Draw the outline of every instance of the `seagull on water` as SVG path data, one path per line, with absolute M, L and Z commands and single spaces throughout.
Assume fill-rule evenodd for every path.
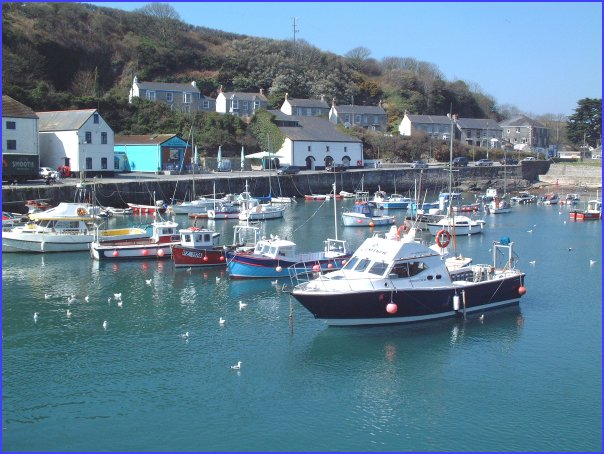
M 233 370 L 240 370 L 242 365 L 242 362 L 240 361 L 238 361 L 236 365 L 233 365 L 229 367 Z
M 147 279 L 149 280 L 145 280 L 145 281 L 147 285 L 151 285 L 152 281 L 152 279 Z
M 111 302 L 111 297 L 108 297 L 107 301 L 109 305 Z
M 219 278 L 217 275 L 216 280 L 217 283 L 220 282 L 220 276 Z
M 105 331 L 107 328 L 107 321 L 103 321 L 103 322 L 102 326 Z
M 67 308 L 66 315 L 68 317 L 70 317 L 72 314 L 72 312 L 68 309 Z
M 529 261 L 529 264 L 534 266 L 536 262 L 534 259 L 533 261 Z
M 122 300 L 118 300 L 117 302 L 117 306 L 121 308 L 123 307 L 123 303 Z
M 590 266 L 592 266 L 597 262 L 595 260 L 591 260 L 590 258 Z
M 220 316 L 219 323 L 222 326 L 224 326 L 226 322 L 226 320 L 221 317 Z
M 114 293 L 114 298 L 117 300 L 121 299 L 121 297 L 122 293 Z
M 188 339 L 189 337 L 189 333 L 188 331 L 184 333 L 179 336 L 183 339 Z
M 45 300 L 49 299 L 50 297 L 50 295 L 49 294 L 45 294 L 44 296 Z
M 481 314 L 479 317 L 479 321 L 482 323 L 484 320 L 484 314 Z
M 246 307 L 247 307 L 247 303 L 243 303 L 240 299 L 239 304 L 239 309 L 241 310 Z
M 86 302 L 89 302 L 89 296 L 88 295 L 84 298 Z
M 187 268 L 187 272 L 191 273 L 192 269 L 192 267 L 188 267 L 190 268 Z
M 33 318 L 34 322 L 37 322 L 38 316 L 39 315 L 38 312 L 34 312 Z
M 531 229 L 526 231 L 528 232 L 526 233 L 531 233 L 534 231 Z

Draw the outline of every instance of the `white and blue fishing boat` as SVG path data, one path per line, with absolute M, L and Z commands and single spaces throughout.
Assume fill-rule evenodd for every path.
M 394 216 L 386 215 L 379 215 L 375 213 L 377 208 L 375 202 L 356 202 L 353 206 L 351 211 L 342 212 L 342 221 L 344 226 L 366 226 L 370 227 L 387 225 L 391 225 L 395 223 L 395 219 Z

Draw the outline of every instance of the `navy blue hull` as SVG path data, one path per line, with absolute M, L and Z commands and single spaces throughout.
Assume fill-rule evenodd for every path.
M 323 320 L 330 325 L 359 325 L 407 323 L 453 316 L 459 313 L 485 310 L 519 303 L 520 298 L 519 287 L 523 285 L 523 275 L 505 279 L 472 284 L 465 286 L 441 288 L 400 290 L 395 292 L 380 290 L 357 292 L 292 292 L 293 296 L 318 319 Z M 387 313 L 386 307 L 391 301 L 397 305 L 396 314 Z M 455 311 L 453 305 L 453 297 L 457 294 L 460 298 L 460 309 Z

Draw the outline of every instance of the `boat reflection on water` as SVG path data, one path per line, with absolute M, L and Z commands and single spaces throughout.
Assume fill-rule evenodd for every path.
M 372 327 L 339 327 L 335 329 L 324 329 L 316 335 L 304 353 L 302 359 L 298 358 L 308 366 L 331 364 L 335 367 L 345 367 L 349 369 L 362 369 L 367 366 L 367 361 L 374 362 L 377 368 L 381 362 L 379 358 L 389 362 L 398 362 L 406 368 L 414 364 L 419 367 L 427 361 L 435 363 L 434 357 L 451 351 L 451 347 L 481 348 L 490 343 L 503 347 L 517 341 L 525 323 L 520 306 L 510 306 L 493 311 L 485 312 L 482 321 L 479 314 L 468 315 L 466 319 L 461 316 L 454 319 L 441 319 L 425 323 Z

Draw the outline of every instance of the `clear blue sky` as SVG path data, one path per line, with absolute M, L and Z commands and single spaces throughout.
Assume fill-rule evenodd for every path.
M 322 50 L 341 55 L 358 46 L 367 47 L 377 61 L 385 57 L 410 57 L 435 64 L 448 81 L 460 79 L 480 87 L 483 92 L 494 97 L 498 104 L 510 104 L 529 114 L 572 114 L 580 98 L 602 98 L 602 4 L 594 2 L 500 3 L 480 3 L 326 2 L 168 2 L 177 10 L 183 21 L 195 25 L 253 36 L 277 39 L 293 39 L 293 18 L 296 18 L 297 39 L 303 39 Z M 131 10 L 145 6 L 145 2 L 138 3 L 96 2 L 96 5 Z

